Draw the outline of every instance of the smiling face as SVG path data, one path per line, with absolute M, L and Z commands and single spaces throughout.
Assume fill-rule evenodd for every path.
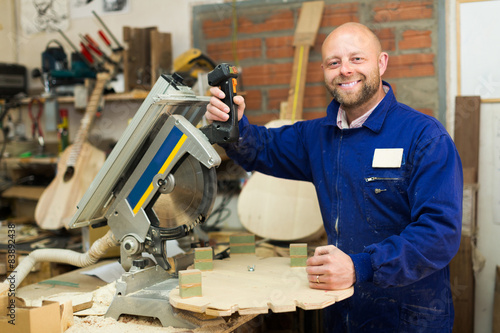
M 381 76 L 385 71 L 387 65 L 388 55 L 381 51 L 380 43 L 375 35 L 366 27 L 357 23 L 347 23 L 336 29 L 326 38 L 322 48 L 323 61 L 322 65 L 326 86 L 334 98 L 341 104 L 343 109 L 351 113 L 351 120 L 369 110 L 381 100 L 385 94 L 382 88 Z

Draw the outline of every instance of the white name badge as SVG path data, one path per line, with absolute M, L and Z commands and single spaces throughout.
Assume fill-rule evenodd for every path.
M 392 148 L 390 149 L 375 149 L 372 165 L 373 168 L 400 168 L 402 161 L 404 148 Z

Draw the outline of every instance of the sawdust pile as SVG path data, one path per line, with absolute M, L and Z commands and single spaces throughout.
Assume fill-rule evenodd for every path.
M 117 321 L 112 318 L 100 316 L 74 317 L 74 325 L 64 332 L 67 333 L 123 333 L 146 332 L 192 332 L 191 330 L 172 328 L 174 327 L 162 327 L 159 320 L 145 317 L 140 317 L 124 315 Z

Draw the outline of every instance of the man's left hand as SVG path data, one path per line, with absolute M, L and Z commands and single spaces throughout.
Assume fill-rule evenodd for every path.
M 314 256 L 308 259 L 307 262 L 306 272 L 308 273 L 309 286 L 314 289 L 333 290 L 345 289 L 350 287 L 356 282 L 354 265 L 350 257 L 338 248 L 332 245 L 317 247 Z

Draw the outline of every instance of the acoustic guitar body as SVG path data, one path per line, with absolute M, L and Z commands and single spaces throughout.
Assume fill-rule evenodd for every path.
M 83 142 L 79 155 L 74 167 L 68 167 L 67 162 L 69 158 L 73 147 L 71 146 L 67 147 L 63 153 L 58 164 L 56 176 L 43 193 L 38 202 L 35 211 L 35 219 L 37 223 L 42 229 L 51 230 L 55 230 L 67 227 L 72 217 L 76 212 L 76 207 L 93 180 L 104 163 L 106 157 L 104 152 L 96 148 L 87 142 Z
M 263 238 L 269 238 L 273 240 L 293 242 L 314 240 L 322 236 L 325 232 L 315 188 L 312 183 L 278 178 L 266 175 L 255 171 L 243 187 L 238 200 L 238 215 L 243 226 L 249 231 Z M 292 120 L 273 120 L 265 126 L 269 128 L 292 124 Z

